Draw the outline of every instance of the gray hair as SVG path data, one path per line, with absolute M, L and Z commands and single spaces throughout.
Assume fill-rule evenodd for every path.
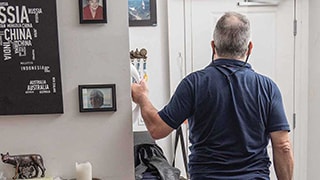
M 219 19 L 216 25 L 213 36 L 216 51 L 219 56 L 224 57 L 235 58 L 244 57 L 247 50 L 248 50 L 248 46 L 251 36 L 250 27 L 250 23 L 246 16 L 239 13 L 233 12 L 227 12 Z
M 99 90 L 94 89 L 94 91 L 93 89 L 90 93 L 90 99 L 93 98 L 94 98 L 97 103 L 98 101 L 100 106 L 103 105 L 104 100 L 104 96 L 102 92 Z

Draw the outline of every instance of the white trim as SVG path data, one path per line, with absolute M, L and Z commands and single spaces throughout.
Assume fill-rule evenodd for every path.
M 296 59 L 295 68 L 295 87 L 296 91 L 295 96 L 296 123 L 296 127 L 294 131 L 294 140 L 293 138 L 294 150 L 295 166 L 294 173 L 294 179 L 298 180 L 307 179 L 307 153 L 308 143 L 307 141 L 308 121 L 308 61 L 309 57 L 308 52 L 309 22 L 309 13 L 305 13 L 309 11 L 309 0 L 296 0 L 297 4 L 297 30 L 295 55 Z

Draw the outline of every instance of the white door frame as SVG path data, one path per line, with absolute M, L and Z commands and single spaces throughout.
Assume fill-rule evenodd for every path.
M 293 116 L 295 129 L 292 138 L 294 150 L 295 164 L 295 173 L 294 175 L 295 179 L 307 179 L 307 154 L 307 128 L 308 110 L 307 106 L 308 90 L 308 65 L 307 61 L 302 61 L 308 57 L 308 28 L 301 29 L 304 27 L 308 27 L 308 15 L 304 12 L 308 12 L 308 0 L 291 0 L 294 1 L 295 7 L 294 13 L 297 20 L 297 34 L 295 38 L 294 52 L 294 64 L 293 68 L 294 78 L 294 83 L 292 88 L 294 88 L 294 94 L 292 106 L 294 114 Z M 183 67 L 179 73 L 170 74 L 170 90 L 172 94 L 181 78 L 185 76 L 188 73 L 192 71 L 192 64 L 185 62 L 192 62 L 192 60 L 187 58 L 193 57 L 190 50 L 192 45 L 190 38 L 186 38 L 191 35 L 190 28 L 191 24 L 186 16 L 191 15 L 191 9 L 190 5 L 192 0 L 167 0 L 168 8 L 169 55 L 170 63 L 170 72 L 176 72 L 175 67 L 179 66 Z

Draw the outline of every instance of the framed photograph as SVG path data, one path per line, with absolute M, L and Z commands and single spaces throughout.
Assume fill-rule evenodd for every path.
M 98 84 L 96 85 L 79 85 L 79 106 L 80 112 L 87 112 L 106 111 L 116 111 L 116 89 L 115 84 Z
M 129 22 L 129 26 L 156 26 L 157 24 L 157 17 L 156 4 L 156 0 L 128 0 L 128 4 Z
M 79 12 L 80 22 L 81 24 L 88 23 L 107 23 L 107 4 L 106 0 L 79 0 Z

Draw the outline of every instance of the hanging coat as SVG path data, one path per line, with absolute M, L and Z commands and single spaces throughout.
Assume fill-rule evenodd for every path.
M 135 174 L 136 180 L 152 179 L 167 180 L 178 180 L 180 175 L 180 170 L 170 165 L 165 157 L 161 148 L 156 144 L 140 144 L 134 146 L 135 156 Z

